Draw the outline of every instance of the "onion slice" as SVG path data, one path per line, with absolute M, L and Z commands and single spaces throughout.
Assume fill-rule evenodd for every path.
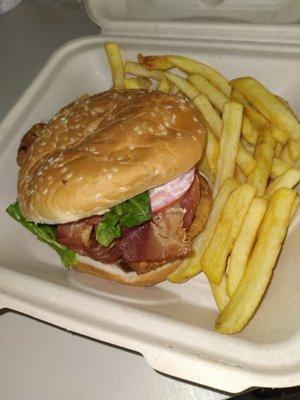
M 189 189 L 194 181 L 195 175 L 195 166 L 193 168 L 176 178 L 158 187 L 154 188 L 150 190 L 150 196 L 151 208 L 153 213 L 157 213 L 170 206 L 183 196 Z

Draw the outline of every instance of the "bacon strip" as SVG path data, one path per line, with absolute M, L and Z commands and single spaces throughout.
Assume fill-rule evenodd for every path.
M 191 249 L 191 245 L 187 238 L 186 233 L 192 222 L 200 196 L 200 183 L 199 178 L 196 174 L 192 184 L 184 195 L 174 203 L 172 207 L 168 207 L 162 212 L 154 215 L 153 220 L 137 227 L 131 228 L 123 228 L 121 238 L 115 241 L 108 247 L 101 246 L 95 239 L 95 228 L 99 223 L 103 217 L 95 216 L 89 217 L 76 222 L 58 225 L 56 235 L 57 241 L 65 245 L 69 248 L 83 255 L 104 263 L 114 263 L 118 261 L 130 270 L 134 270 L 139 274 L 155 268 L 161 264 L 171 260 L 181 258 L 190 253 Z

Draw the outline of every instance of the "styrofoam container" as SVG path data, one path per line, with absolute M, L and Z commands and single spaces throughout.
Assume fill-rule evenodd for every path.
M 0 196 L 1 215 L 0 236 L 0 307 L 13 309 L 76 332 L 140 352 L 152 367 L 167 374 L 230 392 L 238 392 L 253 386 L 286 387 L 300 384 L 300 267 L 300 250 L 298 242 L 300 231 L 300 219 L 296 218 L 292 224 L 267 295 L 251 323 L 241 334 L 230 336 L 215 333 L 214 327 L 217 311 L 206 280 L 200 276 L 184 284 L 176 285 L 166 282 L 150 288 L 131 288 L 66 269 L 60 263 L 54 252 L 6 215 L 5 209 L 16 197 L 17 166 L 15 160 L 18 145 L 21 137 L 34 123 L 47 120 L 61 107 L 84 93 L 94 93 L 105 90 L 111 86 L 110 72 L 103 46 L 104 41 L 114 40 L 120 43 L 125 59 L 135 59 L 137 53 L 152 54 L 182 54 L 205 62 L 217 68 L 229 78 L 246 75 L 255 76 L 276 93 L 289 100 L 294 110 L 299 110 L 300 104 L 300 46 L 296 39 L 298 27 L 283 29 L 270 25 L 267 34 L 268 39 L 277 32 L 277 43 L 269 43 L 263 40 L 221 39 L 222 24 L 215 27 L 219 33 L 219 38 L 201 39 L 202 25 L 193 25 L 194 37 L 176 37 L 176 22 L 167 22 L 168 34 L 166 38 L 154 36 L 155 29 L 136 34 L 136 25 L 130 32 L 127 21 L 123 32 L 112 36 L 105 32 L 99 36 L 79 39 L 65 45 L 54 54 L 2 123 L 0 142 L 1 149 L 0 164 L 1 177 Z M 101 11 L 104 25 L 109 25 L 110 14 L 97 6 L 99 2 L 90 0 L 87 6 L 100 25 L 100 18 L 97 13 Z M 157 27 L 156 34 L 163 36 L 164 24 L 151 22 Z M 260 25 L 252 25 L 255 38 Z M 240 28 L 232 26 L 233 32 Z M 187 22 L 184 29 L 190 29 Z

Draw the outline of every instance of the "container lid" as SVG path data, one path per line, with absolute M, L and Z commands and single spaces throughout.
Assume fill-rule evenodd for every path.
M 116 1 L 108 0 L 85 0 L 86 8 L 91 19 L 102 28 L 103 33 L 109 35 L 185 38 L 223 40 L 266 42 L 282 43 L 289 42 L 300 42 L 300 0 L 294 0 L 154 0 L 120 0 Z

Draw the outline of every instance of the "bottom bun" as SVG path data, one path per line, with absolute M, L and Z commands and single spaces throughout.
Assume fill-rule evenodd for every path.
M 124 272 L 119 266 L 115 265 L 111 265 L 103 264 L 99 262 L 93 262 L 94 265 L 92 265 L 90 260 L 88 260 L 88 263 L 84 262 L 79 257 L 79 262 L 73 267 L 78 271 L 91 274 L 107 280 L 114 281 L 123 284 L 134 286 L 151 286 L 157 284 L 166 280 L 169 274 L 170 274 L 179 266 L 181 261 L 177 260 L 173 262 L 165 264 L 158 268 L 147 273 L 142 274 L 138 274 L 134 271 L 130 272 Z M 109 270 L 105 269 L 109 266 Z M 97 266 L 94 264 L 98 264 Z
M 137 274 L 135 271 L 125 272 L 122 268 L 115 264 L 103 264 L 87 257 L 78 255 L 78 263 L 73 268 L 81 272 L 88 273 L 102 278 L 108 280 L 132 286 L 149 286 L 157 284 L 166 280 L 168 276 L 180 266 L 182 260 L 177 260 L 165 264 L 149 272 L 142 274 Z M 208 219 L 213 200 L 209 186 L 205 178 L 201 175 L 199 175 L 201 196 L 195 214 L 194 219 L 187 235 L 191 240 L 203 230 Z

